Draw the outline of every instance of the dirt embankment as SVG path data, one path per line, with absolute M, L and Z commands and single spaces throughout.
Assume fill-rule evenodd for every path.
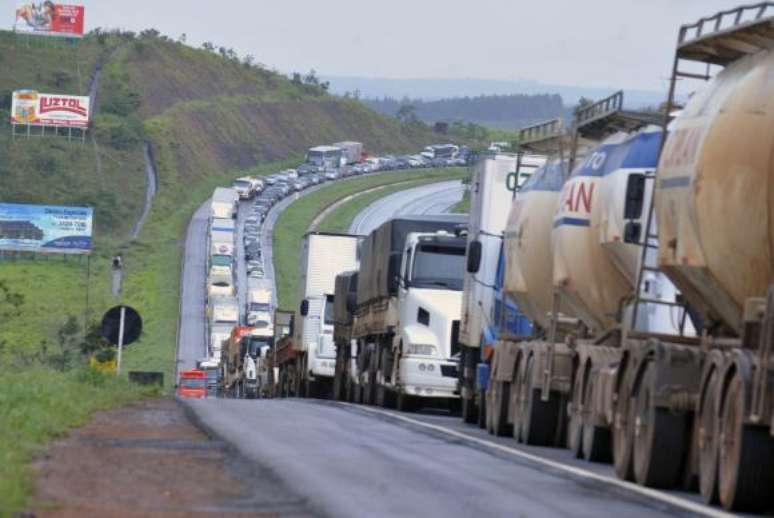
M 188 421 L 179 405 L 171 400 L 152 400 L 128 407 L 101 413 L 88 425 L 75 431 L 69 438 L 53 443 L 46 454 L 33 465 L 37 480 L 34 504 L 29 516 L 42 517 L 186 517 L 194 515 L 223 516 L 314 516 L 303 500 L 292 495 L 270 472 L 261 470 L 239 458 L 221 443 L 209 439 Z

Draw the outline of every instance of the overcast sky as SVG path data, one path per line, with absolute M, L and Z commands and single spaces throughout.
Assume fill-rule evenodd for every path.
M 678 25 L 738 5 L 746 0 L 312 0 L 68 0 L 61 2 L 86 4 L 86 30 L 98 27 L 121 28 L 137 31 L 152 27 L 174 38 L 186 32 L 189 43 L 198 45 L 208 40 L 222 46 L 232 47 L 242 55 L 252 53 L 258 61 L 283 72 L 317 70 L 319 74 L 399 78 L 465 78 L 510 80 L 523 79 L 583 86 L 619 85 L 623 88 L 663 90 L 670 68 Z M 15 0 L 1 0 L 6 7 L 0 14 L 0 26 L 12 28 Z

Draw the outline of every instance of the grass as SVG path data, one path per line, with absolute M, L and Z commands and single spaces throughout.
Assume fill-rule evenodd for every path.
M 464 192 L 462 200 L 455 205 L 451 210 L 452 213 L 456 213 L 463 214 L 469 213 L 470 209 L 470 192 L 467 188 Z
M 30 368 L 19 372 L 8 372 L 3 374 L 3 389 L 0 393 L 0 516 L 11 516 L 24 509 L 33 490 L 33 481 L 29 463 L 48 441 L 61 436 L 73 427 L 85 424 L 95 411 L 134 401 L 154 394 L 156 390 L 136 386 L 112 376 L 104 376 L 83 370 L 65 373 L 43 368 Z
M 413 180 L 430 182 L 456 178 L 464 178 L 469 172 L 464 168 L 451 168 L 447 169 L 419 171 L 404 171 L 354 179 L 332 184 L 304 197 L 292 204 L 284 211 L 275 224 L 273 248 L 276 281 L 279 307 L 291 309 L 296 307 L 298 300 L 297 285 L 298 257 L 301 239 L 308 229 L 311 223 L 318 214 L 333 203 L 352 194 L 378 186 Z

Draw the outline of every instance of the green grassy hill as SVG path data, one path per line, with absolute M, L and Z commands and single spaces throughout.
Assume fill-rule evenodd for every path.
M 96 320 L 106 308 L 118 302 L 109 295 L 109 260 L 115 252 L 124 254 L 127 274 L 122 302 L 135 306 L 146 319 L 144 336 L 127 354 L 128 365 L 172 373 L 181 246 L 186 224 L 194 209 L 206 199 L 214 186 L 225 184 L 244 172 L 267 173 L 297 162 L 309 146 L 346 139 L 362 140 L 371 153 L 410 151 L 433 141 L 433 135 L 422 125 L 407 126 L 373 112 L 357 102 L 328 95 L 321 87 L 290 79 L 235 56 L 186 46 L 150 31 L 139 35 L 115 32 L 90 34 L 75 46 L 58 46 L 44 40 L 17 40 L 12 33 L 0 32 L 0 201 L 95 206 L 95 248 L 90 267 L 88 321 Z M 41 341 L 57 342 L 57 331 L 70 315 L 81 318 L 86 312 L 86 261 L 62 263 L 61 259 L 0 261 L 0 277 L 26 299 L 17 317 L 3 319 L 0 310 L 0 361 L 11 352 L 39 348 Z M 55 93 L 87 94 L 96 69 L 101 68 L 95 119 L 85 143 L 54 137 L 12 139 L 8 120 L 12 90 L 26 88 Z M 159 189 L 149 218 L 137 241 L 129 241 L 129 233 L 143 209 L 145 187 L 144 142 L 151 144 L 157 167 Z

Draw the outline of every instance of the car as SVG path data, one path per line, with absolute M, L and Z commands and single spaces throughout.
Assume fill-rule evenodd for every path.
M 331 180 L 332 181 L 338 179 L 340 176 L 338 172 L 334 171 L 329 171 L 324 175 L 327 180 Z
M 261 250 L 253 247 L 247 250 L 245 250 L 245 261 L 248 262 L 259 259 L 261 256 Z
M 296 170 L 297 174 L 302 176 L 315 174 L 318 172 L 318 168 L 314 165 L 305 163 L 299 166 Z
M 253 271 L 248 274 L 248 277 L 251 278 L 263 279 L 265 275 L 266 274 L 262 271 Z
M 299 178 L 299 174 L 298 173 L 295 169 L 289 169 L 284 172 L 288 179 L 291 180 L 295 180 Z
M 254 216 L 249 216 L 245 221 L 245 225 L 257 225 L 260 223 L 258 219 Z
M 273 176 L 268 176 L 264 178 L 266 186 L 272 186 L 276 184 L 277 183 L 277 179 L 276 177 L 272 175 Z

